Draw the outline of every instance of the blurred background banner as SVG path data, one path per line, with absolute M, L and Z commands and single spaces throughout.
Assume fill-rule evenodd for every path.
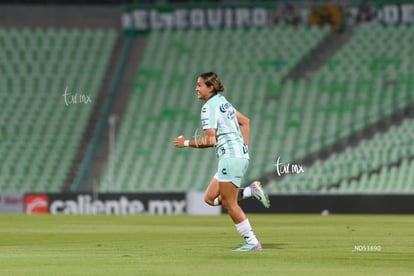
M 399 24 L 414 24 L 414 3 L 407 1 L 350 1 L 318 3 L 303 1 L 267 1 L 262 2 L 238 3 L 228 4 L 224 2 L 211 4 L 204 2 L 188 4 L 173 4 L 155 5 L 144 4 L 126 5 L 122 17 L 122 27 L 127 31 L 133 31 L 142 32 L 154 30 L 180 29 L 250 28 L 261 28 L 279 24 L 287 24 L 295 26 L 314 24 L 322 26 L 331 24 L 333 31 L 341 31 L 347 26 L 364 23 Z
M 153 30 L 205 28 L 227 28 L 260 27 L 264 27 L 269 25 L 274 7 L 274 5 L 260 5 L 242 6 L 234 6 L 216 5 L 212 6 L 202 5 L 196 5 L 188 7 L 179 7 L 169 6 L 153 8 L 154 7 L 140 8 L 130 7 L 126 8 L 122 18 L 122 25 L 124 29 L 129 30 L 144 31 Z
M 56 193 L 52 194 L 26 194 L 24 200 L 25 214 L 54 214 L 89 215 L 96 215 L 100 214 L 109 215 L 135 215 L 139 214 L 162 215 L 181 215 L 186 214 L 187 205 L 185 195 L 181 193 L 161 193 L 157 194 L 153 193 L 136 193 L 118 194 L 104 193 L 98 194 L 76 193 L 65 194 Z
M 24 195 L 21 193 L 0 193 L 0 213 L 22 213 L 23 211 L 23 199 Z

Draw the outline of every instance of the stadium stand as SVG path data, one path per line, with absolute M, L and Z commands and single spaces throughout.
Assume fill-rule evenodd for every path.
M 287 88 L 282 95 L 304 92 L 311 101 L 304 105 L 300 104 L 295 107 L 305 106 L 306 111 L 299 136 L 294 137 L 293 141 L 303 138 L 303 144 L 296 148 L 288 161 L 297 160 L 308 154 L 315 152 L 364 127 L 385 118 L 395 111 L 403 109 L 414 102 L 414 98 L 412 93 L 414 72 L 411 64 L 414 60 L 414 56 L 410 49 L 414 35 L 414 28 L 405 26 L 377 26 L 379 27 L 362 28 L 356 31 L 351 41 L 328 62 L 305 86 L 309 88 L 305 93 L 300 84 L 296 83 L 300 88 L 293 89 Z M 274 192 L 314 192 L 324 190 L 342 192 L 347 191 L 356 192 L 400 192 L 414 189 L 409 182 L 397 186 L 389 182 L 382 191 L 381 185 L 377 187 L 367 186 L 368 173 L 373 170 L 381 170 L 381 175 L 385 175 L 390 162 L 405 162 L 414 156 L 412 150 L 412 137 L 413 129 L 409 122 L 405 122 L 402 127 L 392 127 L 385 136 L 376 135 L 372 140 L 363 141 L 357 149 L 348 148 L 344 153 L 336 154 L 327 160 L 319 161 L 302 176 L 288 176 L 279 183 L 272 181 L 268 188 Z M 340 188 L 329 188 L 337 185 L 339 180 L 341 183 Z M 405 136 L 397 139 L 396 133 Z M 397 165 L 392 171 L 400 169 Z M 406 171 L 401 167 L 401 173 Z M 370 155 L 366 156 L 367 150 Z M 354 179 L 361 174 L 360 178 Z
M 228 89 L 225 93 L 239 109 L 251 117 L 252 129 L 251 155 L 252 159 L 246 181 L 258 178 L 267 173 L 275 173 L 276 158 L 280 156 L 285 163 L 304 158 L 367 126 L 384 118 L 414 101 L 411 91 L 413 86 L 412 54 L 409 50 L 413 35 L 413 29 L 405 26 L 392 26 L 357 29 L 351 39 L 312 79 L 282 82 L 283 77 L 303 59 L 330 31 L 326 29 L 312 28 L 295 29 L 285 26 L 272 29 L 172 31 L 150 33 L 146 52 L 117 142 L 118 156 L 114 169 L 116 184 L 104 180 L 99 188 L 103 191 L 111 190 L 132 191 L 168 191 L 203 190 L 215 171 L 214 152 L 209 154 L 193 151 L 174 149 L 171 143 L 173 137 L 183 134 L 188 137 L 202 135 L 199 125 L 199 110 L 202 104 L 197 102 L 193 93 L 196 74 L 208 70 L 219 72 Z M 404 140 L 405 146 L 396 152 L 396 148 L 384 147 L 376 154 L 353 164 L 345 165 L 356 156 L 361 148 L 355 149 L 350 147 L 343 153 L 338 153 L 325 161 L 319 161 L 303 175 L 287 177 L 280 183 L 266 183 L 271 193 L 327 190 L 341 192 L 356 181 L 364 181 L 371 172 L 396 165 L 387 161 L 407 163 L 412 154 L 408 149 L 412 144 Z M 376 135 L 384 141 L 364 141 L 360 146 L 369 149 L 370 154 L 376 151 L 379 143 L 401 143 L 392 139 L 394 131 L 411 131 L 403 127 L 390 130 L 390 135 Z M 109 179 L 109 165 L 103 179 Z M 221 43 L 211 43 L 211 37 L 216 38 Z M 407 190 L 411 187 L 401 186 L 397 191 Z M 333 173 L 326 173 L 328 167 Z
M 377 133 L 371 140 L 363 140 L 355 147 L 349 147 L 343 152 L 338 154 L 334 154 L 325 160 L 317 162 L 303 174 L 286 176 L 279 182 L 270 184 L 268 188 L 271 192 L 276 193 L 290 192 L 294 191 L 299 192 L 361 192 L 369 193 L 376 192 L 404 192 L 412 190 L 412 184 L 408 180 L 407 169 L 410 165 L 414 156 L 414 119 L 407 119 L 399 126 L 394 126 L 384 133 Z M 384 181 L 375 186 L 375 181 L 389 177 L 392 173 L 396 177 L 391 177 L 392 181 Z
M 61 190 L 77 149 L 102 81 L 117 35 L 114 30 L 47 29 L 9 29 L 0 29 L 0 94 L 2 98 L 0 102 L 1 125 L 0 161 L 1 165 L 0 182 L 2 191 L 15 192 L 39 192 L 43 191 L 56 192 Z
M 398 193 L 402 194 L 407 193 L 412 193 L 413 189 L 412 184 L 414 164 L 414 160 L 403 159 L 401 163 L 395 166 L 383 166 L 378 173 L 372 174 L 363 174 L 359 180 L 350 180 L 341 182 L 338 188 L 332 190 L 332 192 L 343 193 L 388 193 L 386 194 Z
M 410 25 L 363 27 L 355 29 L 348 43 L 308 80 L 288 80 L 284 78 L 330 35 L 330 28 L 279 26 L 263 29 L 175 30 L 153 31 L 147 35 L 146 48 L 131 96 L 116 137 L 116 152 L 109 160 L 101 176 L 99 191 L 146 192 L 164 191 L 202 191 L 217 169 L 214 150 L 175 149 L 171 142 L 175 136 L 202 137 L 199 115 L 202 104 L 195 96 L 195 81 L 198 74 L 207 71 L 215 71 L 220 75 L 226 88 L 225 94 L 240 111 L 251 117 L 252 133 L 250 146 L 252 159 L 245 182 L 261 178 L 265 175 L 275 174 L 275 163 L 279 156 L 284 164 L 303 160 L 374 123 L 389 119 L 390 114 L 414 104 L 414 56 L 412 50 L 414 30 Z M 102 82 L 117 36 L 115 30 L 41 29 L 0 29 L 0 105 L 2 142 L 0 146 L 0 182 L 2 191 L 20 192 L 60 191 L 70 169 Z M 323 192 L 327 193 L 382 192 L 396 193 L 414 191 L 414 187 L 408 180 L 412 175 L 414 148 L 412 143 L 414 130 L 412 119 L 404 119 L 401 124 L 362 140 L 355 146 L 348 145 L 343 152 L 335 152 L 325 160 L 318 160 L 301 175 L 290 175 L 264 183 L 271 193 Z M 93 101 L 89 104 L 66 104 L 64 95 L 65 91 L 72 94 L 86 94 Z
M 172 145 L 172 138 L 181 134 L 190 137 L 202 135 L 199 118 L 200 110 L 202 103 L 197 100 L 195 94 L 195 82 L 197 75 L 205 71 L 215 71 L 219 73 L 226 87 L 225 95 L 233 102 L 236 107 L 251 117 L 254 128 L 264 132 L 254 131 L 252 139 L 253 151 L 259 160 L 263 160 L 266 152 L 258 144 L 269 139 L 272 133 L 265 133 L 274 122 L 274 103 L 266 107 L 269 94 L 276 96 L 273 89 L 288 72 L 330 32 L 328 28 L 321 29 L 316 27 L 298 29 L 288 26 L 265 29 L 233 30 L 225 29 L 221 30 L 155 31 L 149 34 L 146 50 L 137 78 L 135 89 L 129 103 L 117 140 L 117 157 L 113 169 L 109 164 L 100 187 L 101 191 L 115 190 L 128 191 L 170 191 L 203 190 L 216 170 L 215 151 L 208 152 L 175 149 Z M 260 166 L 251 168 L 251 174 L 259 176 L 264 172 Z M 108 181 L 112 169 L 115 173 L 115 185 Z M 270 118 L 263 120 L 266 115 Z

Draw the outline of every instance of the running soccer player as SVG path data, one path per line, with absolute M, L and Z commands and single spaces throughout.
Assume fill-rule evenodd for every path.
M 256 181 L 245 188 L 241 190 L 241 181 L 248 167 L 249 161 L 248 145 L 250 136 L 250 129 L 249 118 L 238 111 L 228 102 L 224 96 L 219 93 L 224 91 L 224 87 L 216 73 L 212 72 L 208 72 L 200 75 L 197 80 L 196 90 L 198 99 L 206 101 L 201 110 L 201 121 L 204 132 L 204 138 L 193 140 L 188 140 L 183 136 L 174 139 L 174 146 L 181 148 L 185 147 L 200 148 L 215 147 L 218 160 L 218 170 L 211 181 L 205 193 L 205 199 L 206 203 L 213 206 L 222 205 L 226 210 L 235 224 L 237 230 L 247 243 L 234 250 L 239 251 L 244 251 L 261 250 L 262 246 L 256 237 L 253 231 L 248 219 L 238 203 L 238 200 L 250 197 L 258 199 L 266 208 L 270 208 L 270 202 L 267 195 L 262 188 L 260 182 Z

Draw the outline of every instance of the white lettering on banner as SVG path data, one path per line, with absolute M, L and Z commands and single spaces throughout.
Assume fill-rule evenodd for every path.
M 187 23 L 186 18 L 188 15 L 188 14 L 186 9 L 177 9 L 175 12 L 174 20 L 173 21 L 173 25 L 175 25 L 177 29 L 182 29 L 187 27 Z
M 414 23 L 414 4 L 404 4 L 400 5 L 385 5 L 382 9 L 378 11 L 378 19 L 383 22 L 387 24 L 408 23 Z
M 384 7 L 383 12 L 383 20 L 388 24 L 394 24 L 398 23 L 399 19 L 399 14 L 398 7 L 393 5 L 388 5 Z
M 229 28 L 233 27 L 233 14 L 231 9 L 225 9 L 225 14 L 224 16 L 225 22 L 224 26 L 227 28 Z
M 266 10 L 263 8 L 255 8 L 257 9 L 253 9 L 252 16 L 252 25 L 256 27 L 266 26 L 268 23 L 268 19 Z
M 236 9 L 236 27 L 241 28 L 247 26 L 249 26 L 250 21 L 249 14 L 249 10 L 245 8 L 238 8 L 240 9 Z
M 123 13 L 121 19 L 121 24 L 123 28 L 128 28 L 128 26 L 131 27 L 133 26 L 135 28 L 137 27 L 132 24 L 132 15 L 125 13 Z
M 210 9 L 195 8 L 193 9 L 177 9 L 171 12 L 161 12 L 155 9 L 147 10 L 134 10 L 129 13 L 124 14 L 122 18 L 122 24 L 124 28 L 133 28 L 138 31 L 168 29 L 173 28 L 179 29 L 188 28 L 218 28 L 222 27 L 226 28 L 237 27 L 239 28 L 252 26 L 257 27 L 264 27 L 268 25 L 270 14 L 270 10 L 263 8 L 224 8 Z
M 121 21 L 124 29 L 133 29 L 139 31 L 171 29 L 200 28 L 234 28 L 253 27 L 257 28 L 269 26 L 274 9 L 263 7 L 238 7 L 216 8 L 197 8 L 187 8 L 167 9 L 167 11 L 160 11 L 157 9 L 133 9 L 129 12 L 125 12 L 122 16 Z M 385 5 L 378 9 L 375 5 L 368 7 L 375 13 L 375 18 L 371 18 L 373 22 L 380 22 L 388 24 L 407 23 L 414 24 L 414 4 L 410 3 L 401 3 L 403 4 Z M 347 20 L 351 22 L 357 19 L 358 9 L 353 6 L 346 8 Z M 301 7 L 301 18 L 303 24 L 308 24 L 308 16 L 310 12 L 310 7 Z
M 414 5 L 412 4 L 403 4 L 401 7 L 401 11 L 402 17 L 401 19 L 402 23 L 414 23 Z
M 159 16 L 161 17 L 163 22 L 164 22 L 164 26 L 168 29 L 172 28 L 173 26 L 173 16 L 174 18 L 173 14 L 169 13 L 163 13 Z
M 222 21 L 223 13 L 221 9 L 208 9 L 207 12 L 207 17 L 208 27 L 215 28 L 221 27 L 223 20 Z
M 151 10 L 150 13 L 150 28 L 154 30 L 158 30 L 165 26 L 164 25 L 160 16 L 159 12 L 156 10 Z
M 133 19 L 131 23 L 132 23 L 136 30 L 147 30 L 149 27 L 147 23 L 147 17 L 148 19 L 147 12 L 144 10 L 136 10 L 132 13 L 132 17 Z
M 204 16 L 203 10 L 199 9 L 192 9 L 190 13 L 190 26 L 194 28 L 201 28 L 205 27 Z
M 180 201 L 172 200 L 174 201 L 160 200 L 153 200 L 149 202 L 149 213 L 154 214 L 177 214 L 178 210 L 178 214 L 183 214 L 186 203 L 185 201 Z
M 78 195 L 77 200 L 54 200 L 50 205 L 50 213 L 53 214 L 120 214 L 124 215 L 129 214 L 138 214 L 145 213 L 145 207 L 143 202 L 139 200 L 130 200 L 126 197 L 122 196 L 117 200 L 103 200 L 95 199 L 94 201 L 90 195 Z M 174 214 L 185 214 L 186 200 L 148 200 L 148 214 L 165 214 L 169 215 Z

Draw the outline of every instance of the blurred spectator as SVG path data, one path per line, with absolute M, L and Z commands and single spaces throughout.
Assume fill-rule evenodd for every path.
M 280 5 L 276 11 L 274 13 L 272 19 L 274 25 L 281 24 L 279 23 L 289 24 L 294 26 L 298 26 L 302 23 L 301 22 L 300 12 L 298 7 L 290 3 L 285 3 L 284 5 Z
M 343 31 L 344 26 L 343 21 L 343 11 L 341 7 L 332 3 L 328 3 L 320 7 L 316 7 L 312 9 L 309 15 L 309 23 L 314 24 L 320 26 L 324 26 L 328 24 L 332 27 L 332 32 L 339 32 Z
M 358 7 L 358 12 L 356 18 L 356 22 L 354 22 L 358 25 L 361 24 L 368 23 L 374 20 L 376 16 L 376 12 L 375 9 L 371 8 L 371 6 L 366 2 L 368 1 L 363 1 Z

